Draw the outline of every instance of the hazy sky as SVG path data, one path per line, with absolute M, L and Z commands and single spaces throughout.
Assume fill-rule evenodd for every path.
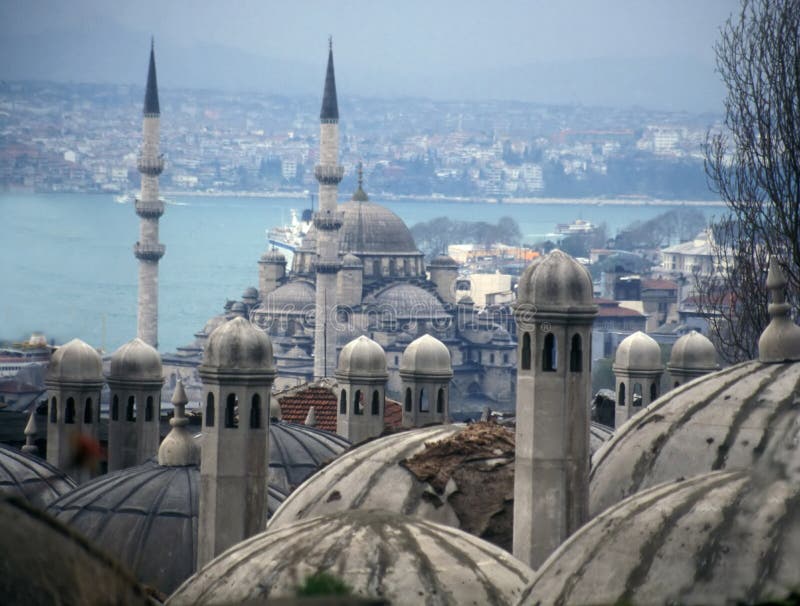
M 48 53 L 69 56 L 72 44 L 95 44 L 95 59 L 88 53 L 74 55 L 89 79 L 129 81 L 128 57 L 120 58 L 118 73 L 95 70 L 93 64 L 131 50 L 114 42 L 129 35 L 133 40 L 155 34 L 157 47 L 167 56 L 159 56 L 159 68 L 179 85 L 196 85 L 186 74 L 193 51 L 201 62 L 210 48 L 231 62 L 222 81 L 242 67 L 252 71 L 261 59 L 264 71 L 280 74 L 271 87 L 268 78 L 253 77 L 253 88 L 270 88 L 290 80 L 282 71 L 313 69 L 319 74 L 328 34 L 333 34 L 338 77 L 347 79 L 361 95 L 427 95 L 438 97 L 502 97 L 557 102 L 597 103 L 627 98 L 619 88 L 631 87 L 630 102 L 658 103 L 660 94 L 664 106 L 703 105 L 703 98 L 715 96 L 713 89 L 691 92 L 713 80 L 713 43 L 720 27 L 738 4 L 738 0 L 397 0 L 318 1 L 312 0 L 203 2 L 187 0 L 138 0 L 122 2 L 104 0 L 0 0 L 0 37 L 16 43 L 35 56 L 43 36 L 66 41 Z M 79 67 L 53 55 L 51 65 L 42 49 L 39 56 L 22 66 L 38 78 L 81 79 Z M 3 52 L 0 77 L 17 78 L 13 57 Z M 586 81 L 599 69 L 608 88 Z M 720 107 L 719 98 L 708 98 L 706 110 Z M 167 58 L 181 59 L 183 66 L 168 65 Z M 647 91 L 670 81 L 653 95 Z

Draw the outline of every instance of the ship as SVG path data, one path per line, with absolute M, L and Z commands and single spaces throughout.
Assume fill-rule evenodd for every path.
M 300 246 L 312 223 L 313 214 L 310 209 L 304 210 L 299 218 L 297 209 L 291 209 L 291 222 L 287 225 L 275 227 L 267 230 L 267 239 L 270 245 L 294 253 Z
M 580 219 L 578 219 L 571 223 L 560 223 L 556 225 L 555 233 L 562 235 L 584 235 L 593 233 L 597 229 L 595 225 L 590 222 Z

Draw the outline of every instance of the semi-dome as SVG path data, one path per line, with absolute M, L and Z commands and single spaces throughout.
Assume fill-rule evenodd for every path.
M 339 355 L 338 365 L 335 376 L 340 380 L 357 379 L 386 379 L 388 376 L 386 364 L 386 356 L 382 347 L 376 342 L 368 337 L 362 335 L 351 341 L 343 347 Z
M 46 376 L 46 382 L 99 383 L 103 383 L 102 364 L 102 358 L 95 349 L 80 339 L 74 339 L 57 348 L 51 357 Z
M 314 309 L 315 303 L 315 289 L 314 285 L 304 280 L 294 280 L 283 285 L 266 295 L 265 299 L 262 305 L 262 309 L 270 313 L 295 314 L 303 314 Z
M 586 268 L 569 255 L 556 248 L 548 254 L 537 258 L 525 269 L 520 278 L 518 289 L 518 304 L 527 304 L 534 305 L 541 310 L 593 307 L 593 289 L 591 276 Z
M 432 293 L 418 286 L 403 282 L 390 285 L 365 300 L 366 304 L 375 308 L 382 316 L 389 316 L 397 320 L 410 320 L 414 321 L 431 320 L 446 320 L 450 318 L 440 300 Z
M 274 373 L 272 344 L 266 333 L 255 326 L 245 318 L 237 317 L 221 325 L 212 332 L 205 347 L 202 364 L 199 368 L 201 373 L 205 370 L 232 372 L 241 374 L 251 372 L 268 373 Z
M 400 373 L 418 376 L 442 377 L 443 378 L 452 377 L 453 374 L 449 349 L 441 341 L 430 335 L 426 334 L 418 338 L 406 347 L 401 359 L 399 369 Z
M 24 499 L 34 506 L 43 509 L 52 502 L 75 488 L 77 484 L 64 473 L 40 458 L 24 453 L 0 443 L 0 494 L 17 496 Z
M 660 346 L 653 338 L 641 331 L 637 331 L 624 339 L 617 347 L 613 368 L 615 372 L 620 371 L 663 371 Z
M 311 575 L 326 572 L 340 578 L 358 598 L 381 598 L 394 605 L 417 605 L 423 602 L 441 604 L 510 604 L 516 602 L 533 573 L 529 568 L 505 551 L 463 532 L 418 518 L 377 511 L 348 511 L 318 517 L 257 535 L 235 546 L 213 560 L 187 581 L 170 598 L 167 604 L 227 604 L 262 601 L 282 596 L 294 596 L 298 585 Z
M 161 466 L 151 460 L 141 465 L 102 476 L 88 482 L 48 506 L 47 512 L 89 539 L 96 545 L 128 567 L 140 581 L 168 595 L 195 571 L 200 480 L 199 466 Z M 268 485 L 268 515 L 272 514 L 286 495 L 274 485 Z
M 161 358 L 157 350 L 137 337 L 118 348 L 111 356 L 109 378 L 111 380 L 137 382 L 158 382 L 163 381 L 163 371 Z
M 719 368 L 716 349 L 711 341 L 699 332 L 693 330 L 678 339 L 673 345 L 667 368 L 671 371 L 692 371 L 702 373 L 713 372 Z

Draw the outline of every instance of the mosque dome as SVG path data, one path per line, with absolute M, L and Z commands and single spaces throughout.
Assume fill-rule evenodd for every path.
M 413 517 L 378 511 L 346 511 L 314 518 L 254 536 L 217 557 L 181 586 L 169 599 L 169 605 L 258 602 L 282 596 L 292 596 L 306 577 L 321 572 L 330 572 L 349 586 L 356 597 L 384 599 L 395 605 L 418 605 L 427 597 L 441 604 L 509 604 L 515 602 L 533 575 L 532 571 L 505 551 L 458 530 Z
M 347 253 L 342 259 L 342 267 L 351 269 L 356 268 L 362 268 L 363 264 L 361 260 L 355 255 L 351 253 Z
M 340 380 L 349 378 L 386 379 L 388 375 L 386 365 L 386 356 L 382 347 L 372 339 L 362 335 L 351 341 L 343 347 L 339 355 L 338 366 L 335 374 Z
M 491 338 L 492 342 L 499 343 L 510 343 L 512 339 L 510 333 L 506 329 L 499 325 L 493 332 Z
M 458 263 L 451 257 L 447 255 L 439 255 L 431 260 L 429 267 L 446 268 L 458 268 Z
M 231 312 L 244 315 L 246 312 L 246 308 L 244 304 L 240 301 L 235 301 L 232 305 L 230 309 Z
M 102 359 L 98 352 L 92 347 L 80 339 L 74 339 L 60 347 L 52 354 L 48 368 L 46 378 L 47 382 L 103 383 L 104 379 L 102 371 Z
M 114 603 L 122 606 L 145 605 L 153 603 L 142 587 L 117 563 L 77 534 L 20 499 L 4 496 L 0 501 L 0 549 L 3 573 L 0 577 L 0 594 L 4 603 L 31 606 L 43 606 L 55 603 L 70 606 L 107 604 L 111 595 Z
M 618 345 L 615 356 L 614 371 L 620 370 L 635 371 L 663 371 L 660 346 L 653 338 L 641 331 L 637 331 L 627 337 Z
M 451 356 L 449 350 L 441 341 L 430 335 L 426 334 L 418 338 L 407 346 L 402 356 L 399 369 L 401 373 L 413 374 L 417 376 L 444 377 L 452 377 L 453 373 L 451 362 Z
M 540 310 L 563 309 L 573 307 L 593 307 L 593 286 L 589 271 L 569 255 L 557 249 L 544 256 L 536 258 L 524 271 L 520 278 L 518 290 L 518 304 L 527 304 L 534 305 Z
M 52 502 L 75 488 L 77 484 L 64 473 L 42 459 L 19 451 L 0 443 L 0 495 L 14 495 L 24 499 L 34 506 L 43 509 Z
M 119 347 L 111 356 L 109 380 L 143 382 L 163 382 L 163 375 L 162 360 L 156 349 L 137 337 Z
M 296 313 L 301 314 L 313 309 L 315 305 L 315 288 L 313 284 L 303 280 L 294 280 L 283 285 L 266 295 L 262 307 L 265 311 L 275 313 Z
M 710 340 L 699 332 L 693 330 L 678 339 L 673 345 L 668 365 L 668 370 L 706 372 L 714 372 L 719 368 L 716 349 Z
M 84 484 L 51 504 L 46 511 L 78 532 L 128 567 L 140 581 L 168 595 L 194 572 L 197 552 L 197 531 L 200 485 L 200 470 L 198 465 L 178 466 L 161 466 L 151 460 L 141 465 L 98 477 Z M 286 495 L 271 483 L 268 487 L 268 515 L 272 514 Z
M 258 297 L 258 292 L 256 288 L 252 286 L 246 288 L 243 292 L 242 297 L 243 301 L 248 300 L 256 300 Z
M 444 320 L 450 318 L 439 299 L 432 293 L 418 286 L 403 282 L 393 284 L 371 296 L 365 303 L 376 306 L 381 313 L 390 315 L 399 320 L 411 320 L 415 321 L 433 319 Z
M 200 370 L 223 370 L 230 373 L 267 372 L 273 372 L 273 355 L 271 341 L 265 332 L 252 324 L 244 318 L 237 317 L 221 325 L 212 332 L 206 345 Z

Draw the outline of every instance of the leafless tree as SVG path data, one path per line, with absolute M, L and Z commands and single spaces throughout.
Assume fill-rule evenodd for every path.
M 796 303 L 800 274 L 800 65 L 800 0 L 742 0 L 741 9 L 728 20 L 715 47 L 718 70 L 727 89 L 724 130 L 707 138 L 705 166 L 710 185 L 726 203 L 730 213 L 714 227 L 715 270 L 713 276 L 697 278 L 700 310 L 712 318 L 711 329 L 724 358 L 731 362 L 755 357 L 758 337 L 768 321 L 765 286 L 768 258 L 776 255 L 788 276 L 790 300 Z

